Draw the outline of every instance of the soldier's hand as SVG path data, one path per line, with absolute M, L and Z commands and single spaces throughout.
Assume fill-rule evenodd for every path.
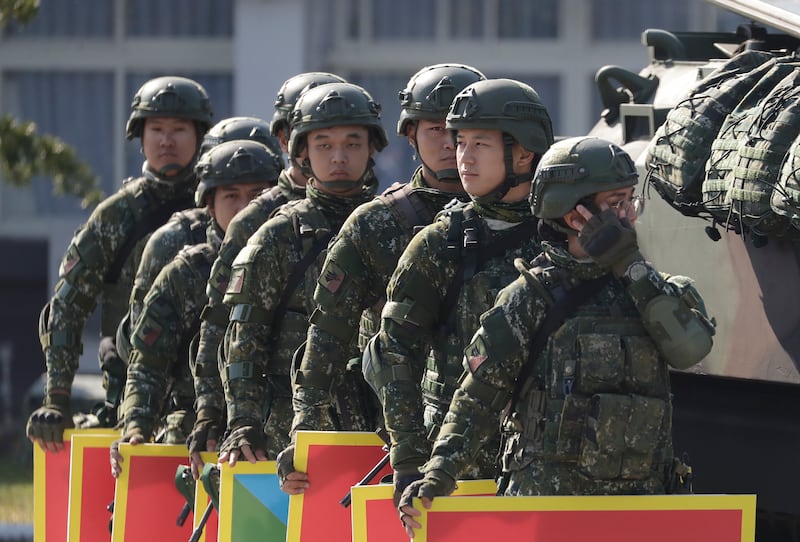
M 204 410 L 200 410 L 197 414 L 197 418 L 191 433 L 187 439 L 187 446 L 190 453 L 191 472 L 194 479 L 198 480 L 204 464 L 200 454 L 204 451 L 217 451 L 219 437 L 221 433 L 221 416 L 216 415 L 216 413 Z
M 219 462 L 221 463 L 227 461 L 230 466 L 234 466 L 241 456 L 251 463 L 267 460 L 266 451 L 266 441 L 262 430 L 254 425 L 243 425 L 233 430 L 223 443 L 220 449 Z
M 644 259 L 639 251 L 636 231 L 627 215 L 626 209 L 622 208 L 618 213 L 602 201 L 600 205 L 601 210 L 600 214 L 593 214 L 581 204 L 576 207 L 579 213 L 584 217 L 585 221 L 577 226 L 579 232 L 578 239 L 581 246 L 588 255 L 598 264 L 602 267 L 610 270 L 618 276 L 622 276 L 633 261 Z
M 46 396 L 42 407 L 38 408 L 30 415 L 26 427 L 26 434 L 31 442 L 39 445 L 43 451 L 57 453 L 65 449 L 63 433 L 66 428 L 74 427 L 70 410 L 70 395 L 61 393 L 54 393 Z
M 392 483 L 393 481 L 393 498 L 395 507 L 399 506 L 400 499 L 406 488 L 412 483 L 422 479 L 423 475 L 417 467 L 407 467 L 403 468 L 394 469 Z
M 414 530 L 423 527 L 416 519 L 422 513 L 413 507 L 413 498 L 420 498 L 424 507 L 429 510 L 435 497 L 449 495 L 456 488 L 455 479 L 440 470 L 433 470 L 426 473 L 423 479 L 413 482 L 406 487 L 399 501 L 398 508 L 399 516 L 409 538 L 414 539 Z
M 122 471 L 122 464 L 124 460 L 119 451 L 120 443 L 125 442 L 135 445 L 142 444 L 146 440 L 141 432 L 136 428 L 125 433 L 123 437 L 113 442 L 110 447 L 110 457 L 111 473 L 114 478 L 118 478 Z
M 286 494 L 295 495 L 303 494 L 310 485 L 307 473 L 296 471 L 294 467 L 294 456 L 295 446 L 291 445 L 278 454 L 277 461 L 277 471 L 279 478 L 280 487 Z

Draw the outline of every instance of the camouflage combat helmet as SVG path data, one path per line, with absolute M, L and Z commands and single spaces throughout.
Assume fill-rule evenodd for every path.
M 126 139 L 141 137 L 144 119 L 150 117 L 172 117 L 193 120 L 198 128 L 198 138 L 202 138 L 212 124 L 212 110 L 208 94 L 200 84 L 188 78 L 173 76 L 166 76 L 152 79 L 146 82 L 136 93 L 132 101 L 130 114 L 126 127 Z
M 325 72 L 309 72 L 296 75 L 286 80 L 280 88 L 277 94 L 274 105 L 275 110 L 270 125 L 270 134 L 276 138 L 280 130 L 288 127 L 289 121 L 289 117 L 299 96 L 306 90 L 326 83 L 345 82 L 345 80 L 337 75 Z
M 196 206 L 203 206 L 205 202 L 205 196 L 212 190 L 220 186 L 226 186 L 236 184 L 263 183 L 276 184 L 284 165 L 281 155 L 275 153 L 265 145 L 256 141 L 248 140 L 232 140 L 215 146 L 201 157 L 195 167 L 195 172 L 199 180 L 195 195 Z
M 488 79 L 471 84 L 458 94 L 452 104 L 446 119 L 446 125 L 449 130 L 470 129 L 499 130 L 503 134 L 506 175 L 502 184 L 489 194 L 476 199 L 487 203 L 500 200 L 513 187 L 532 179 L 532 175 L 514 175 L 511 151 L 515 142 L 539 156 L 547 150 L 553 142 L 553 131 L 550 117 L 537 92 L 530 86 L 518 81 L 509 79 Z
M 270 135 L 270 124 L 265 120 L 255 117 L 231 117 L 222 120 L 215 124 L 205 135 L 200 150 L 201 155 L 216 146 L 227 141 L 244 139 L 259 142 L 269 147 L 272 152 L 278 155 L 283 153 L 277 140 Z
M 617 145 L 609 141 L 595 137 L 574 137 L 557 142 L 542 157 L 536 171 L 530 199 L 532 212 L 537 217 L 548 220 L 549 224 L 554 225 L 552 221 L 560 219 L 572 210 L 583 199 L 595 193 L 633 186 L 638 183 L 638 174 L 634 163 L 629 155 Z
M 387 135 L 382 125 L 380 116 L 381 108 L 366 90 L 357 85 L 349 83 L 330 83 L 310 89 L 302 94 L 295 105 L 290 118 L 289 155 L 294 159 L 305 147 L 307 134 L 311 131 L 345 125 L 365 126 L 370 131 L 370 141 L 378 152 L 388 145 Z
M 398 96 L 400 101 L 401 111 L 397 126 L 397 134 L 402 137 L 406 136 L 407 126 L 411 123 L 422 119 L 429 120 L 445 120 L 451 104 L 456 95 L 469 85 L 475 82 L 484 80 L 485 76 L 475 68 L 461 64 L 437 64 L 422 68 L 409 79 L 405 89 L 400 91 Z M 457 169 L 450 169 L 435 171 L 428 168 L 438 180 L 445 181 L 460 182 Z M 415 149 L 423 164 L 427 167 L 418 150 L 415 142 Z

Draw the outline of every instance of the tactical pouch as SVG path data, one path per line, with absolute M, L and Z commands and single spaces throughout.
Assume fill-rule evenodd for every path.
M 176 410 L 167 415 L 165 421 L 165 430 L 164 443 L 169 444 L 184 444 L 187 438 L 191 432 L 194 424 L 195 415 L 193 410 Z
M 596 393 L 612 392 L 621 388 L 625 378 L 625 355 L 618 335 L 594 333 L 578 334 L 577 342 L 580 359 L 580 379 L 579 388 L 582 394 L 589 395 Z M 570 377 L 574 379 L 575 368 L 565 361 L 564 366 L 564 394 L 568 396 L 572 389 L 568 384 Z M 572 368 L 572 375 L 568 374 Z
M 589 399 L 587 416 L 578 459 L 578 467 L 585 475 L 598 480 L 611 480 L 615 479 L 632 480 L 647 479 L 653 475 L 654 453 L 660 440 L 661 428 L 666 410 L 666 404 L 664 400 L 636 395 L 596 394 Z

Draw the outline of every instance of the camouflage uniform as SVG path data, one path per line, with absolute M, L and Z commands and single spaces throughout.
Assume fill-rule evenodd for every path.
M 668 365 L 645 329 L 639 311 L 654 294 L 626 288 L 619 280 L 611 280 L 587 301 L 552 335 L 544 353 L 537 357 L 530 378 L 531 386 L 525 386 L 505 428 L 508 433 L 502 462 L 509 477 L 505 495 L 650 494 L 664 493 L 672 469 L 671 410 Z M 524 364 L 528 361 L 532 337 L 546 315 L 551 303 L 545 292 L 561 283 L 573 285 L 608 273 L 596 264 L 578 261 L 562 247 L 546 246 L 544 254 L 530 265 L 543 271 L 538 274 L 523 268 L 522 276 L 502 291 L 494 307 L 481 318 L 482 326 L 465 352 L 465 364 L 471 371 L 456 393 L 431 458 L 422 470 L 440 469 L 454 478 L 497 427 L 499 418 Z M 700 298 L 687 278 L 654 275 L 661 295 L 683 297 L 698 306 Z
M 317 278 L 325 257 L 324 247 L 354 208 L 374 196 L 374 186 L 360 197 L 345 198 L 323 195 L 309 186 L 307 199 L 286 203 L 253 235 L 234 261 L 231 280 L 223 302 L 231 307 L 230 320 L 223 343 L 225 366 L 221 374 L 224 386 L 229 428 L 260 427 L 263 420 L 267 456 L 272 459 L 289 444 L 289 433 L 292 417 L 290 370 L 293 354 L 305 339 L 310 315 L 314 309 L 313 294 Z M 323 248 L 305 270 L 283 305 L 287 308 L 278 321 L 274 321 L 275 312 L 283 299 L 294 270 L 305 257 L 318 249 L 314 245 L 323 243 Z
M 437 433 L 462 371 L 462 352 L 479 326 L 479 315 L 491 307 L 498 292 L 517 275 L 512 263 L 515 258 L 530 259 L 539 252 L 533 218 L 526 202 L 514 215 L 515 222 L 489 221 L 474 213 L 472 223 L 475 244 L 461 251 L 462 232 L 456 233 L 456 244 L 452 243 L 451 232 L 460 228 L 453 225 L 453 210 L 448 210 L 434 223 L 417 234 L 401 257 L 387 288 L 387 303 L 384 309 L 382 327 L 377 339 L 382 367 L 399 376 L 376 388 L 380 390 L 386 426 L 393 436 L 392 465 L 421 464 L 430 453 L 430 442 Z M 494 437 L 483 449 L 475 464 L 470 464 L 461 477 L 494 478 L 498 438 L 497 427 L 491 433 Z M 511 235 L 518 238 L 506 248 L 475 268 L 466 261 L 493 246 L 503 245 Z M 413 319 L 418 325 L 408 324 L 403 317 L 403 309 L 414 309 Z M 469 216 L 473 203 L 454 211 Z M 456 298 L 452 299 L 452 284 L 461 285 Z
M 216 257 L 221 240 L 221 231 L 215 222 L 207 228 L 207 242 L 184 248 L 158 275 L 144 301 L 141 314 L 132 334 L 132 351 L 129 361 L 122 413 L 124 424 L 123 434 L 127 436 L 138 431 L 147 442 L 158 425 L 160 413 L 167 412 L 164 443 L 184 443 L 193 423 L 193 408 L 194 394 L 188 362 L 188 344 L 199 328 L 199 314 L 207 299 L 205 288 L 212 264 Z
M 304 356 L 299 371 L 305 384 L 298 384 L 294 391 L 295 417 L 292 430 L 374 430 L 379 422 L 379 406 L 373 403 L 373 394 L 359 384 L 362 380 L 360 358 L 354 368 L 348 366 L 362 313 L 365 309 L 374 313 L 371 320 L 376 321 L 384 302 L 386 285 L 401 253 L 413 236 L 416 229 L 383 196 L 362 206 L 350 216 L 330 248 L 314 296 L 317 307 L 311 317 Z M 421 166 L 413 176 L 409 198 L 414 198 L 422 224 L 429 223 L 433 217 L 455 195 L 426 187 Z M 331 400 L 338 402 L 336 410 L 348 419 L 330 420 Z M 345 393 L 356 397 L 343 398 Z M 332 397 L 329 390 L 336 390 Z
M 224 394 L 219 374 L 218 348 L 224 336 L 228 321 L 228 307 L 222 303 L 223 297 L 229 283 L 232 263 L 249 238 L 279 206 L 288 201 L 298 200 L 305 197 L 305 187 L 295 184 L 291 179 L 287 170 L 283 170 L 278 180 L 278 185 L 265 191 L 255 199 L 232 220 L 227 229 L 217 258 L 212 267 L 207 289 L 208 303 L 202 312 L 198 348 L 193 369 L 195 392 L 197 399 L 196 407 L 198 411 L 203 409 L 208 412 L 225 413 Z
M 127 243 L 134 238 L 136 227 L 142 227 L 142 219 L 147 209 L 158 208 L 175 210 L 192 206 L 196 179 L 192 173 L 179 182 L 161 180 L 146 170 L 141 178 L 127 181 L 119 191 L 102 202 L 93 212 L 89 219 L 75 235 L 59 268 L 59 277 L 54 296 L 44 310 L 40 322 L 40 336 L 46 359 L 48 378 L 47 390 L 70 390 L 81 351 L 81 332 L 88 317 L 95 308 L 97 297 L 102 296 L 101 336 L 108 337 L 115 335 L 117 325 L 124 315 L 137 266 L 149 235 L 145 235 L 130 248 Z M 123 262 L 117 261 L 120 256 L 126 256 Z

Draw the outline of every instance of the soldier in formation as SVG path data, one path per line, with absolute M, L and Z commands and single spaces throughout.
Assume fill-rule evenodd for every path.
M 62 260 L 54 295 L 41 312 L 39 332 L 47 369 L 47 381 L 43 405 L 31 414 L 26 429 L 29 439 L 46 451 L 57 452 L 63 449 L 63 430 L 73 425 L 70 404 L 71 389 L 82 349 L 81 335 L 86 321 L 97 305 L 98 298 L 102 298 L 100 361 L 104 374 L 104 387 L 112 392 L 107 394 L 107 407 L 100 415 L 104 424 L 113 425 L 115 421 L 114 390 L 120 389 L 118 379 L 125 377 L 125 363 L 117 354 L 114 339 L 117 327 L 125 312 L 135 273 L 149 235 L 176 211 L 192 207 L 196 181 L 194 167 L 203 137 L 211 125 L 212 112 L 210 100 L 204 88 L 191 79 L 168 76 L 153 79 L 145 83 L 134 96 L 126 129 L 127 139 L 140 138 L 144 160 L 141 177 L 126 180 L 116 193 L 100 203 L 74 236 Z
M 300 96 L 290 117 L 289 154 L 308 176 L 306 199 L 285 203 L 250 239 L 234 260 L 231 277 L 223 302 L 230 307 L 230 320 L 223 343 L 225 367 L 220 371 L 225 393 L 228 435 L 220 447 L 220 460 L 234 464 L 242 457 L 249 461 L 273 459 L 288 445 L 292 416 L 290 370 L 293 354 L 306 337 L 309 317 L 314 309 L 313 294 L 329 241 L 338 232 L 348 215 L 358 206 L 374 198 L 378 183 L 373 172 L 373 155 L 388 144 L 380 118 L 380 107 L 362 87 L 346 83 L 330 83 L 307 90 Z
M 447 116 L 446 127 L 453 132 L 460 178 L 471 202 L 450 207 L 413 238 L 398 262 L 387 288 L 387 302 L 383 310 L 380 332 L 371 341 L 365 354 L 364 375 L 379 395 L 392 444 L 390 449 L 396 500 L 408 484 L 422 476 L 419 469 L 428 458 L 462 371 L 463 352 L 479 325 L 479 316 L 491 307 L 497 292 L 515 277 L 514 258 L 532 259 L 539 251 L 535 221 L 527 201 L 535 165 L 553 141 L 551 119 L 534 88 L 509 78 L 474 82 L 455 97 Z M 491 428 L 489 441 L 472 463 L 464 465 L 459 475 L 466 478 L 494 478 L 499 435 L 496 428 Z

